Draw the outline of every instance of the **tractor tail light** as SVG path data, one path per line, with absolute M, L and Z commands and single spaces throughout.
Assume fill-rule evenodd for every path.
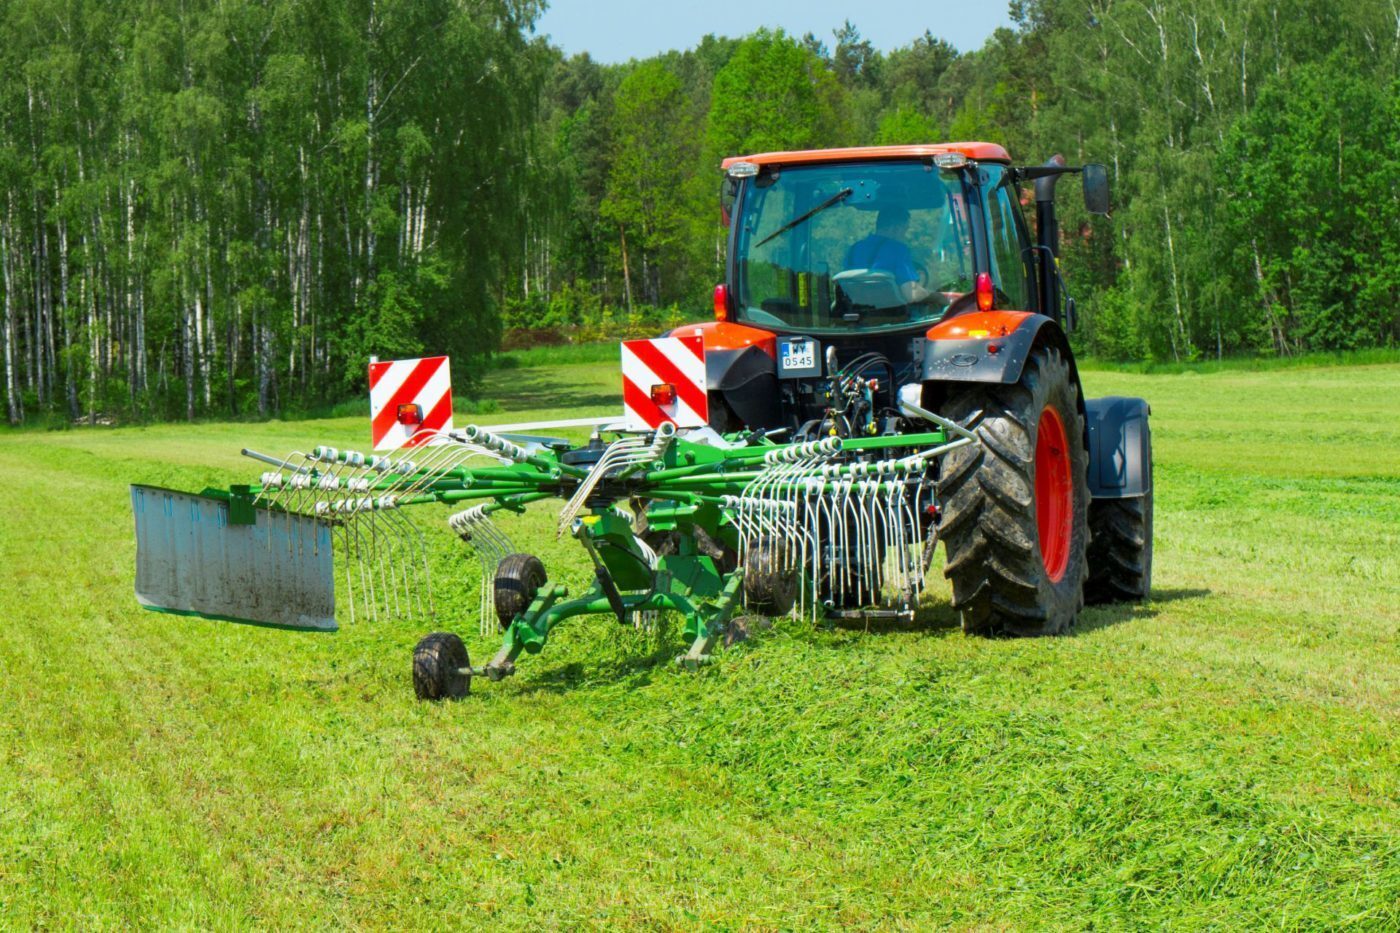
M 986 272 L 977 273 L 975 286 L 977 305 L 980 311 L 986 312 L 993 309 L 994 301 L 994 289 L 990 274 Z
M 422 420 L 421 408 L 418 404 L 412 403 L 406 403 L 397 405 L 396 414 L 396 419 L 399 424 L 408 426 L 421 424 Z
M 674 404 L 676 400 L 676 390 L 674 384 L 656 384 L 651 386 L 650 393 L 651 399 L 657 406 L 669 406 Z
M 717 321 L 723 322 L 728 321 L 730 316 L 728 288 L 726 284 L 717 284 L 714 290 L 714 316 Z

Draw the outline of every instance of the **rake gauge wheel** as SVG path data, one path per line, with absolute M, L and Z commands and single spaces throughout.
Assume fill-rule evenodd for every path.
M 743 586 L 746 604 L 749 608 L 771 616 L 781 616 L 790 612 L 796 600 L 798 583 L 798 575 L 795 569 L 784 568 L 782 557 L 782 543 L 774 538 L 761 538 L 747 553 Z
M 412 674 L 416 697 L 421 700 L 436 701 L 461 698 L 469 695 L 471 678 L 469 656 L 465 645 L 456 634 L 445 632 L 435 632 L 424 637 L 414 649 Z
M 516 553 L 505 556 L 499 563 L 494 578 L 494 602 L 499 624 L 502 630 L 506 629 L 518 615 L 528 608 L 547 579 L 544 565 L 537 556 L 526 553 Z
M 1048 635 L 1063 632 L 1073 623 L 1084 601 L 1087 560 L 1089 494 L 1084 429 L 1076 382 L 1064 357 L 1055 348 L 1039 348 L 1032 353 L 1017 384 L 973 386 L 951 398 L 944 414 L 974 429 L 981 443 L 952 450 L 944 460 L 940 480 L 943 509 L 939 532 L 947 547 L 945 574 L 952 582 L 954 608 L 959 610 L 964 631 L 977 634 Z

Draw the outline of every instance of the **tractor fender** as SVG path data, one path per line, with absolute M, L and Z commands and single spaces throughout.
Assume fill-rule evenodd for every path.
M 1019 311 L 989 311 L 959 314 L 935 325 L 927 332 L 923 358 L 922 377 L 924 382 L 967 382 L 1008 384 L 1018 381 L 1026 362 L 1037 343 L 1048 338 L 1062 346 L 1067 357 L 1073 360 L 1062 332 L 1052 319 L 1044 315 Z
M 737 383 L 749 382 L 753 374 L 766 370 L 776 374 L 776 336 L 771 332 L 749 326 L 727 322 L 708 321 L 680 326 L 663 335 L 669 337 L 701 337 L 705 352 L 707 388 L 713 391 L 731 387 Z M 731 375 L 737 363 L 740 368 Z
M 780 422 L 779 396 L 776 369 L 776 336 L 769 331 L 729 322 L 705 322 L 680 326 L 665 336 L 701 336 L 704 344 L 707 388 L 713 400 L 717 394 L 745 426 L 774 426 Z
M 1088 478 L 1092 497 L 1098 499 L 1130 498 L 1150 493 L 1152 485 L 1151 439 L 1149 423 L 1150 407 L 1143 398 L 1110 396 L 1086 400 L 1085 405 L 1089 451 Z

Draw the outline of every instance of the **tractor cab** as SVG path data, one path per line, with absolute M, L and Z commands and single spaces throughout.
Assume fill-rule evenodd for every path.
M 1053 340 L 1068 354 L 1066 332 L 1073 324 L 1073 302 L 1065 300 L 1056 261 L 1055 183 L 1062 174 L 1082 173 L 1088 209 L 1107 212 L 1107 188 L 1102 166 L 1069 167 L 1059 157 L 1042 166 L 1017 167 L 1001 145 L 973 142 L 768 153 L 725 160 L 721 215 L 728 229 L 726 277 L 715 293 L 715 323 L 685 326 L 674 333 L 704 335 L 713 426 L 722 431 L 742 426 L 791 429 L 796 435 L 833 429 L 821 415 L 828 402 L 826 381 L 856 360 L 876 360 L 880 388 L 862 412 L 860 430 L 881 430 L 881 411 L 897 413 L 899 387 L 926 383 L 1014 381 L 1033 340 Z M 1036 237 L 1022 211 L 1021 190 L 1034 182 Z M 1009 338 L 1004 344 L 979 339 L 989 335 Z
M 1009 303 L 1025 307 L 1027 268 L 1020 257 L 1030 241 L 1011 200 L 1002 197 L 1010 177 L 1004 162 L 988 162 L 985 169 L 968 171 L 969 161 L 960 153 L 941 153 L 933 157 L 858 158 L 788 164 L 757 157 L 728 164 L 725 185 L 733 201 L 726 297 L 734 321 L 773 330 L 839 336 L 924 329 L 946 316 L 960 298 L 974 291 L 978 271 L 991 271 Z M 978 256 L 978 244 L 986 238 L 974 232 L 973 222 L 981 222 L 987 196 L 995 211 L 998 253 Z

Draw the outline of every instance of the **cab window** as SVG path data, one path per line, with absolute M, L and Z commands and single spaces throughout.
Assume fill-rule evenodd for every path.
M 988 188 L 987 211 L 993 277 L 1002 293 L 997 304 L 1013 309 L 1032 310 L 1031 268 L 1029 264 L 1032 255 L 1024 224 L 1021 220 L 1016 189 L 1003 169 L 998 167 L 990 174 L 994 184 Z

